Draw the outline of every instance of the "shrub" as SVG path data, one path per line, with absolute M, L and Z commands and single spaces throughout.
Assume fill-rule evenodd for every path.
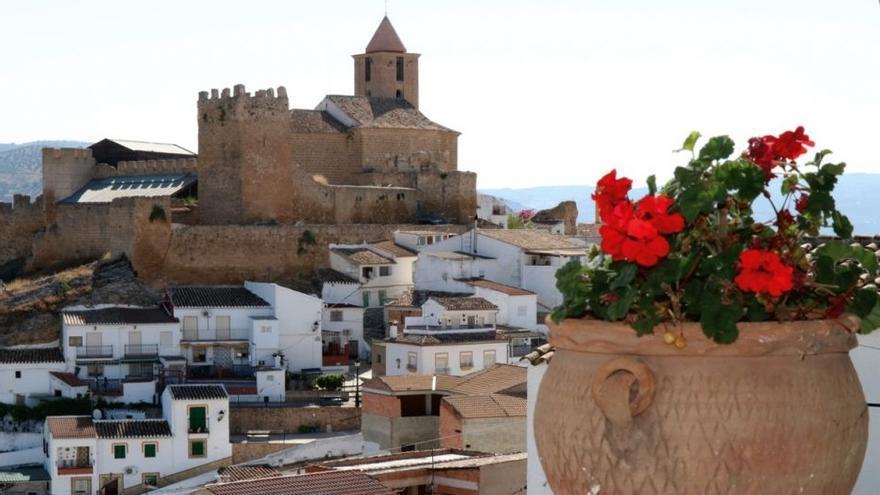
M 315 382 L 317 386 L 321 388 L 326 390 L 330 390 L 334 391 L 339 390 L 344 382 L 344 376 L 341 374 L 327 374 L 321 376 L 317 378 Z

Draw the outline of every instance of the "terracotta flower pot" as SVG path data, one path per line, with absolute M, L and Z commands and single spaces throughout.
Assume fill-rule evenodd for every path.
M 729 346 L 716 345 L 704 337 L 698 323 L 687 323 L 670 330 L 683 331 L 689 346 L 681 350 L 664 343 L 660 333 L 640 338 L 626 325 L 583 319 L 551 324 L 550 342 L 557 348 L 539 390 L 534 420 L 538 452 L 550 485 L 555 494 L 739 494 L 850 494 L 862 465 L 867 439 L 868 415 L 865 397 L 847 352 L 856 345 L 856 338 L 841 326 L 854 327 L 854 321 L 818 321 L 783 323 L 740 323 L 740 340 Z

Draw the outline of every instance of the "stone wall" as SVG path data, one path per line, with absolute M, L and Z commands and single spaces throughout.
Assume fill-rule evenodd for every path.
M 387 172 L 421 171 L 433 166 L 442 171 L 448 172 L 457 170 L 457 132 L 449 130 L 440 130 L 385 128 L 366 128 L 355 131 L 361 135 L 361 159 L 364 170 Z
M 295 433 L 299 431 L 300 426 L 318 427 L 321 431 L 342 431 L 359 429 L 361 422 L 361 409 L 352 407 L 327 406 L 329 407 L 274 407 L 270 408 L 252 407 L 231 407 L 230 412 L 230 434 L 244 434 L 252 430 L 261 430 L 282 431 L 290 433 Z
M 290 277 L 322 267 L 329 267 L 328 244 L 333 243 L 356 243 L 390 239 L 394 231 L 400 229 L 435 230 L 439 232 L 463 233 L 466 227 L 462 225 L 428 226 L 422 225 L 387 225 L 347 224 L 337 225 L 322 224 L 314 225 L 174 225 L 163 238 L 163 232 L 137 238 L 135 254 L 131 258 L 137 274 L 148 280 L 183 284 L 190 283 L 209 284 L 240 283 L 245 280 L 275 280 Z
M 91 179 L 96 165 L 90 149 L 70 148 L 43 148 L 42 153 L 43 187 L 44 197 L 51 195 L 59 200 L 66 198 L 76 192 Z
M 25 259 L 30 255 L 32 238 L 45 226 L 45 217 L 41 205 L 42 201 L 39 197 L 35 203 L 30 203 L 30 197 L 25 195 L 15 195 L 12 203 L 0 203 L 0 245 L 0 277 L 4 277 L 5 271 L 4 267 L 8 265 L 11 271 L 13 263 L 22 268 Z M 14 270 L 9 273 L 13 274 L 19 270 Z
M 300 165 L 303 171 L 308 174 L 324 176 L 330 184 L 354 184 L 350 179 L 361 171 L 359 159 L 359 140 L 355 140 L 353 134 L 347 133 L 292 133 L 291 140 L 293 149 L 292 154 L 294 163 Z
M 92 178 L 105 178 L 121 176 L 132 176 L 157 175 L 175 173 L 189 173 L 196 174 L 198 170 L 197 158 L 189 159 L 154 160 L 136 161 L 119 161 L 115 167 L 104 163 L 95 166 Z
M 232 443 L 232 464 L 237 464 L 253 460 L 262 458 L 268 455 L 291 447 L 291 444 L 281 443 L 255 442 L 257 443 L 242 442 L 238 443 Z
M 465 224 L 473 222 L 477 209 L 476 174 L 471 172 L 449 172 L 434 174 L 419 174 L 417 185 L 420 196 L 420 205 L 423 210 L 441 215 L 450 222 Z

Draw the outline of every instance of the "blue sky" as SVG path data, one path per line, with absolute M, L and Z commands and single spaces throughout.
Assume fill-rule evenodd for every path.
M 389 15 L 409 51 L 420 53 L 420 108 L 433 120 L 460 131 L 459 168 L 478 172 L 480 188 L 592 183 L 612 166 L 641 182 L 651 172 L 665 179 L 681 158 L 670 153 L 691 130 L 729 134 L 742 145 L 749 135 L 776 132 L 802 124 L 819 145 L 834 149 L 853 171 L 880 172 L 877 143 L 880 124 L 880 6 L 876 0 L 598 1 L 390 0 Z M 383 15 L 383 0 L 263 1 L 28 1 L 4 6 L 0 32 L 0 142 L 57 139 L 95 140 L 110 137 L 175 142 L 193 149 L 197 146 L 195 104 L 198 91 L 244 83 L 249 90 L 286 85 L 294 108 L 313 108 L 325 94 L 350 94 L 353 88 L 351 55 L 362 51 Z

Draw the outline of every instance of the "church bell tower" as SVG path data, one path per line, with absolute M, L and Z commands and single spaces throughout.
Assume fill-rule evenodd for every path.
M 385 15 L 363 54 L 353 55 L 355 66 L 355 95 L 382 98 L 402 98 L 418 109 L 418 62 L 419 54 L 407 53 L 406 49 L 387 16 Z

